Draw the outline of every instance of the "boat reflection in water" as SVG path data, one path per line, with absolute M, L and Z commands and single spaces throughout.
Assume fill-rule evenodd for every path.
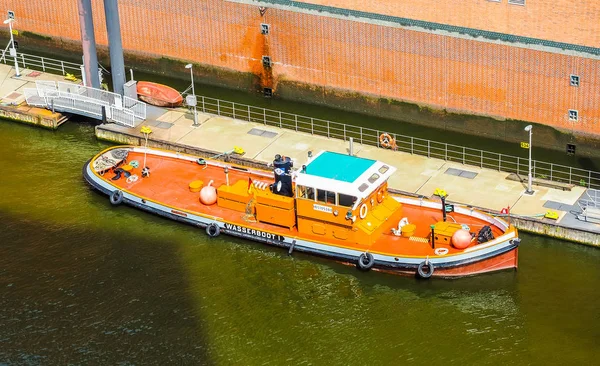
M 161 150 L 127 146 L 110 148 L 93 157 L 84 167 L 84 176 L 91 185 L 109 196 L 113 204 L 123 203 L 173 219 L 205 228 L 210 237 L 226 234 L 286 248 L 290 252 L 301 251 L 356 265 L 361 270 L 379 270 L 428 278 L 432 276 L 457 277 L 516 268 L 519 240 L 516 228 L 503 221 L 468 207 L 444 204 L 445 192 L 441 192 L 442 202 L 395 195 L 388 192 L 388 179 L 397 169 L 382 162 L 330 152 L 322 152 L 308 158 L 305 164 L 295 171 L 290 157 L 275 156 L 272 171 L 248 168 L 216 160 L 202 159 L 189 155 Z

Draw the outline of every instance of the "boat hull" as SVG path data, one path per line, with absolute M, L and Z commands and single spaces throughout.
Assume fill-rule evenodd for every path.
M 290 254 L 295 251 L 321 256 L 345 263 L 356 264 L 359 257 L 364 251 L 309 240 L 295 236 L 287 236 L 274 230 L 260 229 L 234 222 L 228 222 L 216 217 L 188 211 L 152 200 L 148 200 L 124 189 L 122 203 L 171 219 L 202 228 L 206 228 L 210 225 L 218 225 L 220 233 L 255 241 L 287 249 Z M 514 231 L 497 238 L 494 242 L 477 246 L 475 251 L 452 256 L 428 258 L 418 257 L 401 257 L 377 253 L 372 253 L 375 260 L 373 269 L 381 271 L 413 276 L 417 274 L 418 266 L 425 262 L 434 266 L 433 277 L 460 277 L 515 268 L 517 267 L 518 251 L 519 240 Z M 120 188 L 93 171 L 89 161 L 83 168 L 83 174 L 86 180 L 90 185 L 104 194 L 109 195 Z
M 168 86 L 161 84 L 141 81 L 137 83 L 137 89 L 138 97 L 143 101 L 149 104 L 161 107 L 177 107 L 183 104 L 183 98 L 178 91 Z

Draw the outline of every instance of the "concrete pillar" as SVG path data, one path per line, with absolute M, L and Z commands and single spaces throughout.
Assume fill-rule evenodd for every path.
M 123 95 L 124 91 L 125 77 L 124 60 L 121 36 L 119 15 L 118 10 L 118 0 L 104 0 L 104 5 L 108 38 L 111 67 L 111 71 L 113 86 L 113 91 L 118 94 Z
M 91 0 L 77 0 L 80 24 L 82 46 L 83 50 L 83 60 L 85 72 L 83 76 L 85 80 L 85 85 L 94 87 L 95 88 L 100 88 L 100 83 L 97 70 L 98 70 L 98 64 L 92 12 Z

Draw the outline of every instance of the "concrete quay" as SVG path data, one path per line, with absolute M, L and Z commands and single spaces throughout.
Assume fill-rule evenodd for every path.
M 399 168 L 389 181 L 390 189 L 398 193 L 422 197 L 431 197 L 437 188 L 444 189 L 449 195 L 447 201 L 474 207 L 497 214 L 504 208 L 510 207 L 511 222 L 521 230 L 593 246 L 600 247 L 600 225 L 578 220 L 574 213 L 579 210 L 577 203 L 585 193 L 585 188 L 576 186 L 566 190 L 560 186 L 534 185 L 534 195 L 525 194 L 526 183 L 517 180 L 509 173 L 466 165 L 458 163 L 355 143 L 353 149 L 356 156 L 379 160 Z M 244 156 L 231 155 L 230 160 L 242 164 L 266 168 L 266 164 L 272 161 L 275 153 L 291 157 L 299 167 L 306 159 L 308 151 L 328 150 L 348 154 L 349 142 L 210 114 L 198 113 L 199 128 L 193 126 L 193 114 L 185 108 L 167 109 L 148 106 L 146 121 L 141 121 L 133 128 L 112 124 L 104 124 L 96 127 L 96 136 L 100 139 L 122 144 L 143 145 L 145 140 L 139 129 L 143 125 L 149 126 L 152 130 L 147 143 L 151 146 L 208 157 L 231 150 L 238 145 L 245 150 Z M 0 118 L 52 128 L 56 128 L 66 120 L 61 114 L 42 109 L 27 106 L 22 97 L 22 88 L 35 87 L 35 80 L 64 81 L 62 76 L 25 69 L 21 71 L 21 76 L 16 78 L 12 67 L 0 64 Z M 556 220 L 542 217 L 551 209 L 560 215 Z
M 61 113 L 56 113 L 46 109 L 28 106 L 25 101 L 24 88 L 35 88 L 35 80 L 58 81 L 65 81 L 62 76 L 26 69 L 20 71 L 21 77 L 16 77 L 14 68 L 9 65 L 0 64 L 0 105 L 0 118 L 6 119 L 38 126 L 54 130 L 69 119 Z

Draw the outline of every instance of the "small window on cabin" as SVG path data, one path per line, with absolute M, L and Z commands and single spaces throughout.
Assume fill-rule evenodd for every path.
M 301 186 L 299 184 L 296 188 L 297 197 L 300 198 L 306 198 L 306 190 L 307 190 L 305 186 Z
M 306 196 L 305 198 L 312 200 L 314 200 L 315 196 L 315 189 L 310 187 L 306 187 Z
M 370 183 L 374 183 L 380 176 L 379 174 L 375 173 L 369 177 L 368 180 Z
M 334 192 L 323 190 L 318 190 L 317 200 L 321 202 L 329 203 L 331 204 L 335 204 L 336 197 L 336 193 Z
M 389 170 L 389 166 L 385 165 L 382 166 L 378 169 L 379 173 L 384 174 Z
M 369 186 L 368 184 L 364 183 L 360 185 L 358 189 L 360 192 L 364 192 Z
M 343 194 L 339 194 L 338 199 L 338 205 L 348 207 L 352 207 L 355 201 L 356 201 L 356 197 L 348 195 Z

